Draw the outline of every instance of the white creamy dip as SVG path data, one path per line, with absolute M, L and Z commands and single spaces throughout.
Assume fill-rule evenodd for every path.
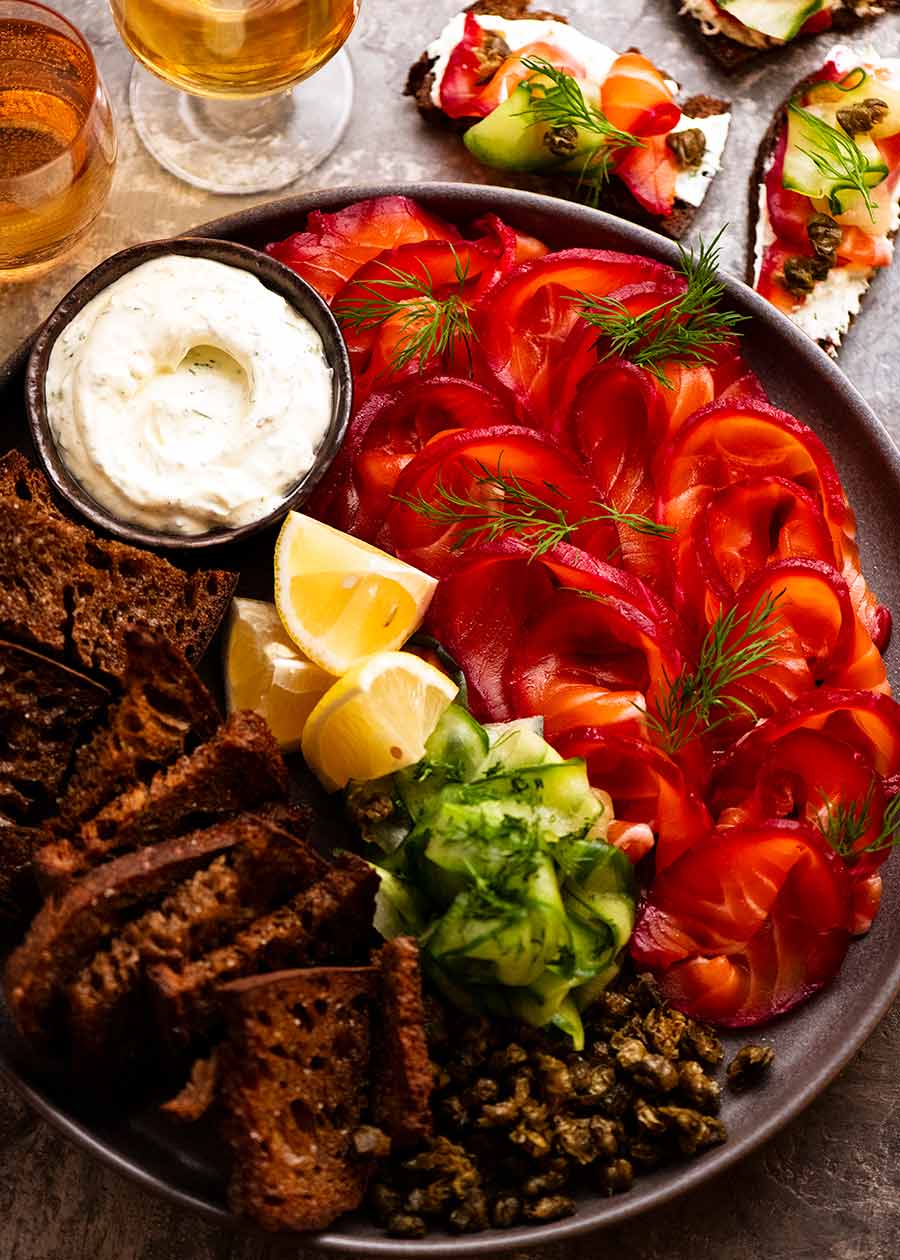
M 60 334 L 50 354 L 45 385 L 49 423 L 57 448 L 69 471 L 94 498 L 119 519 L 164 532 L 193 533 L 250 523 L 273 511 L 312 464 L 329 425 L 332 408 L 332 374 L 320 336 L 309 322 L 250 273 L 214 261 L 173 254 L 148 261 L 120 278 L 89 302 Z

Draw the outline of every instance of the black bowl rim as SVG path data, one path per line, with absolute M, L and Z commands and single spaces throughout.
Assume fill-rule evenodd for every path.
M 440 1236 L 420 1242 L 328 1232 L 295 1237 L 298 1246 L 308 1245 L 329 1253 L 354 1256 L 403 1257 L 495 1256 L 513 1250 L 536 1249 L 621 1224 L 670 1203 L 738 1163 L 802 1112 L 837 1076 L 876 1028 L 900 990 L 900 951 L 884 977 L 881 989 L 871 997 L 857 1023 L 811 1066 L 804 1085 L 749 1133 L 669 1171 L 663 1184 L 602 1201 L 602 1220 L 584 1206 L 574 1218 L 542 1226 L 490 1232 L 469 1238 Z M 356 201 L 383 196 L 404 196 L 427 203 L 454 201 L 457 218 L 468 221 L 483 214 L 546 211 L 628 240 L 626 248 L 675 264 L 679 258 L 678 247 L 669 239 L 601 211 L 518 189 L 448 182 L 349 185 L 273 200 L 197 227 L 197 234 L 247 232 L 279 215 L 296 216 L 298 222 L 314 211 L 331 212 Z M 764 324 L 788 351 L 820 375 L 826 386 L 842 399 L 877 448 L 886 469 L 900 485 L 900 455 L 885 427 L 834 361 L 782 314 L 736 277 L 724 271 L 719 274 L 729 301 Z M 248 1223 L 219 1206 L 172 1185 L 102 1142 L 93 1132 L 20 1077 L 12 1065 L 0 1058 L 0 1071 L 35 1109 L 64 1135 L 120 1173 L 178 1206 L 193 1210 L 214 1223 L 259 1233 Z M 22 363 L 28 343 L 0 367 L 0 386 Z
M 327 471 L 341 446 L 352 410 L 352 374 L 345 339 L 331 309 L 311 285 L 279 261 L 251 247 L 205 235 L 184 235 L 131 246 L 108 257 L 79 280 L 58 303 L 39 331 L 28 360 L 25 392 L 26 408 L 32 439 L 44 470 L 56 491 L 90 524 L 130 544 L 176 551 L 200 550 L 241 541 L 278 523 L 289 511 L 302 505 Z M 333 374 L 332 412 L 329 425 L 312 465 L 271 513 L 243 525 L 190 535 L 153 530 L 120 519 L 93 498 L 69 471 L 59 453 L 50 430 L 46 404 L 45 381 L 50 355 L 57 338 L 88 302 L 142 263 L 171 254 L 212 259 L 252 274 L 311 322 L 322 339 L 325 354 Z

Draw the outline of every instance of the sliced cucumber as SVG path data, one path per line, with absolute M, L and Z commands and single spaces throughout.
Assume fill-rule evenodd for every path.
M 487 731 L 465 709 L 456 704 L 451 704 L 442 716 L 436 728 L 426 743 L 426 757 L 417 764 L 394 775 L 396 791 L 414 821 L 420 819 L 433 803 L 441 789 L 448 783 L 467 781 L 478 773 L 488 753 L 489 743 Z
M 571 997 L 567 997 L 560 1005 L 550 1022 L 553 1026 L 566 1035 L 572 1040 L 575 1051 L 579 1052 L 583 1050 L 585 1045 L 585 1033 L 578 1006 Z
M 579 919 L 595 928 L 602 923 L 610 932 L 612 939 L 611 956 L 617 954 L 629 940 L 634 927 L 635 915 L 635 903 L 633 898 L 625 893 L 590 893 L 580 889 L 576 890 L 567 889 L 564 898 L 565 909 L 571 919 Z
M 478 123 L 465 132 L 463 139 L 468 150 L 481 162 L 497 169 L 532 172 L 545 172 L 555 170 L 581 157 L 581 161 L 597 149 L 598 135 L 583 128 L 577 128 L 569 149 L 564 155 L 555 154 L 546 143 L 548 124 L 534 121 L 530 91 L 524 84 L 520 84 L 505 101 Z
M 417 889 L 410 883 L 374 864 L 370 864 L 378 872 L 380 883 L 375 903 L 374 926 L 382 937 L 389 939 L 402 935 L 419 936 L 426 928 L 428 921 L 427 907 Z
M 861 65 L 848 72 L 838 83 L 830 80 L 820 82 L 805 90 L 804 97 L 808 107 L 812 105 L 824 106 L 828 114 L 836 115 L 837 110 L 854 106 L 871 99 L 883 100 L 888 106 L 888 113 L 881 122 L 876 123 L 869 134 L 874 140 L 900 132 L 900 88 L 895 79 L 876 78 Z
M 857 161 L 852 150 L 857 150 L 861 179 L 868 188 L 874 188 L 887 177 L 888 167 L 870 136 L 850 137 L 825 116 L 826 106 L 816 106 L 808 111 L 793 101 L 788 108 L 788 137 L 783 176 L 783 186 L 813 199 L 826 198 L 833 214 L 839 215 L 849 208 L 860 194 L 848 180 L 845 174 L 847 167 Z
M 537 900 L 523 899 L 520 903 L 506 902 L 490 908 L 477 889 L 459 895 L 444 915 L 430 926 L 421 941 L 426 954 L 456 983 L 482 985 L 498 984 L 512 987 L 529 986 L 537 980 L 568 938 L 565 916 Z
M 718 0 L 719 6 L 728 14 L 750 29 L 777 40 L 786 42 L 794 38 L 810 18 L 824 7 L 825 0 Z
M 617 976 L 621 969 L 621 955 L 589 981 L 573 990 L 572 999 L 581 1013 L 590 1007 Z
M 508 802 L 507 808 L 518 815 L 523 808 L 530 809 L 544 839 L 551 842 L 573 835 L 582 835 L 603 816 L 604 807 L 591 790 L 584 761 L 575 758 L 540 766 L 524 767 L 508 774 L 501 774 L 466 785 L 449 786 L 446 790 L 448 799 L 461 804 L 477 805 L 490 800 Z
M 543 718 L 526 718 L 505 723 L 489 725 L 486 729 L 490 740 L 490 751 L 480 772 L 482 776 L 549 764 L 557 764 L 564 759 L 542 738 Z

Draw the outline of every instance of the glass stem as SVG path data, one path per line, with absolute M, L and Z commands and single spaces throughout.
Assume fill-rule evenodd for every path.
M 207 134 L 212 133 L 221 135 L 223 140 L 236 136 L 264 136 L 287 126 L 293 111 L 292 90 L 286 91 L 258 98 L 235 101 L 215 98 L 207 98 L 183 94 L 183 105 L 185 112 L 198 129 Z

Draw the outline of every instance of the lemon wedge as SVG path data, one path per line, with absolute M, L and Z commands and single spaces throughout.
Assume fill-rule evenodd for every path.
M 288 513 L 275 547 L 275 602 L 286 632 L 303 654 L 333 675 L 344 675 L 355 663 L 371 654 L 398 649 L 421 623 L 437 584 L 435 579 L 376 548 L 302 514 Z
M 334 681 L 332 676 L 301 655 L 285 632 L 274 604 L 253 599 L 237 598 L 232 603 L 225 648 L 225 677 L 226 699 L 229 713 L 239 709 L 253 709 L 265 718 L 284 753 L 299 749 L 303 727 L 312 709 Z
M 457 695 L 458 686 L 436 668 L 411 653 L 387 651 L 370 656 L 352 667 L 327 691 L 310 714 L 303 731 L 302 750 L 306 762 L 327 789 L 335 792 L 351 780 L 366 781 L 416 763 L 425 755 L 425 743 L 445 710 Z

